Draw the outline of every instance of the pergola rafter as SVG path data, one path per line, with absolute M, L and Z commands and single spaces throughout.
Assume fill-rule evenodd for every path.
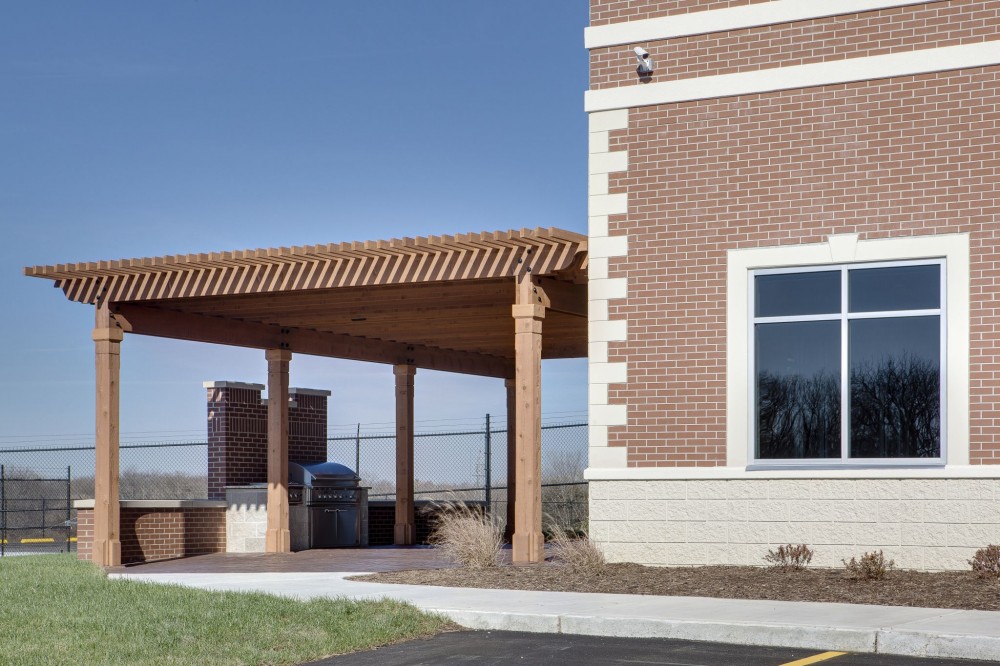
M 548 275 L 569 267 L 579 251 L 587 246 L 585 237 L 558 229 L 527 230 L 414 238 L 181 255 L 30 267 L 25 269 L 25 275 L 52 279 L 71 301 L 95 304 L 102 298 L 114 302 L 287 292 L 318 289 L 512 277 L 531 271 L 537 275 Z

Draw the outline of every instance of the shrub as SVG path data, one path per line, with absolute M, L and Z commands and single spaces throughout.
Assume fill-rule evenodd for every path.
M 785 571 L 800 570 L 804 569 L 811 561 L 814 555 L 814 551 L 805 544 L 791 545 L 793 544 L 780 545 L 777 550 L 769 550 L 767 555 L 763 558 L 773 567 Z
M 471 507 L 460 501 L 433 504 L 436 512 L 435 525 L 428 542 L 438 547 L 448 556 L 462 566 L 475 569 L 494 567 L 503 544 L 503 522 L 497 517 L 491 516 L 478 507 Z
M 850 561 L 842 560 L 847 570 L 853 578 L 858 580 L 875 581 L 885 579 L 889 572 L 896 567 L 894 560 L 886 560 L 883 551 L 876 552 L 867 552 L 863 554 L 860 560 L 852 557 Z
M 592 574 L 598 573 L 606 567 L 606 560 L 598 545 L 583 531 L 566 529 L 556 524 L 550 524 L 547 531 L 550 535 L 548 540 L 553 556 L 557 559 L 567 564 L 571 569 L 582 572 Z
M 977 550 L 972 559 L 968 561 L 971 566 L 974 573 L 981 578 L 996 578 L 1000 579 L 1000 546 L 991 544 L 982 549 Z

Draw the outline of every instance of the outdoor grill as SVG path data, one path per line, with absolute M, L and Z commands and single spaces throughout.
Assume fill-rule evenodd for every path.
M 295 551 L 313 548 L 326 548 L 364 546 L 368 545 L 368 488 L 360 487 L 360 479 L 349 467 L 333 462 L 290 462 L 288 470 L 289 494 L 289 514 L 291 546 Z

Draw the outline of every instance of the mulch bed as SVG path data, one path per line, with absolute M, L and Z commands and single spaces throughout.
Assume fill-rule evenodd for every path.
M 883 581 L 854 580 L 844 569 L 809 569 L 797 571 L 784 571 L 772 568 L 717 566 L 674 568 L 648 567 L 635 564 L 609 564 L 601 572 L 577 572 L 564 565 L 549 563 L 533 566 L 501 566 L 490 569 L 473 570 L 464 568 L 386 572 L 352 578 L 371 582 L 504 589 L 681 596 L 768 600 L 826 602 L 979 610 L 1000 610 L 1000 579 L 979 579 L 972 572 L 923 572 L 903 570 L 892 571 Z

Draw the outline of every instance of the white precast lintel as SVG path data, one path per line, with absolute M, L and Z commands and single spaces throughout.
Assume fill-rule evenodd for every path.
M 584 37 L 586 49 L 660 40 L 770 25 L 919 4 L 926 4 L 935 0 L 814 0 L 774 0 L 757 4 L 701 11 L 662 17 L 615 23 L 585 28 Z
M 980 43 L 958 45 L 808 64 L 771 68 L 754 71 L 688 78 L 672 81 L 589 91 L 585 92 L 585 111 L 593 112 L 762 93 L 963 69 L 1000 64 L 1000 40 Z

